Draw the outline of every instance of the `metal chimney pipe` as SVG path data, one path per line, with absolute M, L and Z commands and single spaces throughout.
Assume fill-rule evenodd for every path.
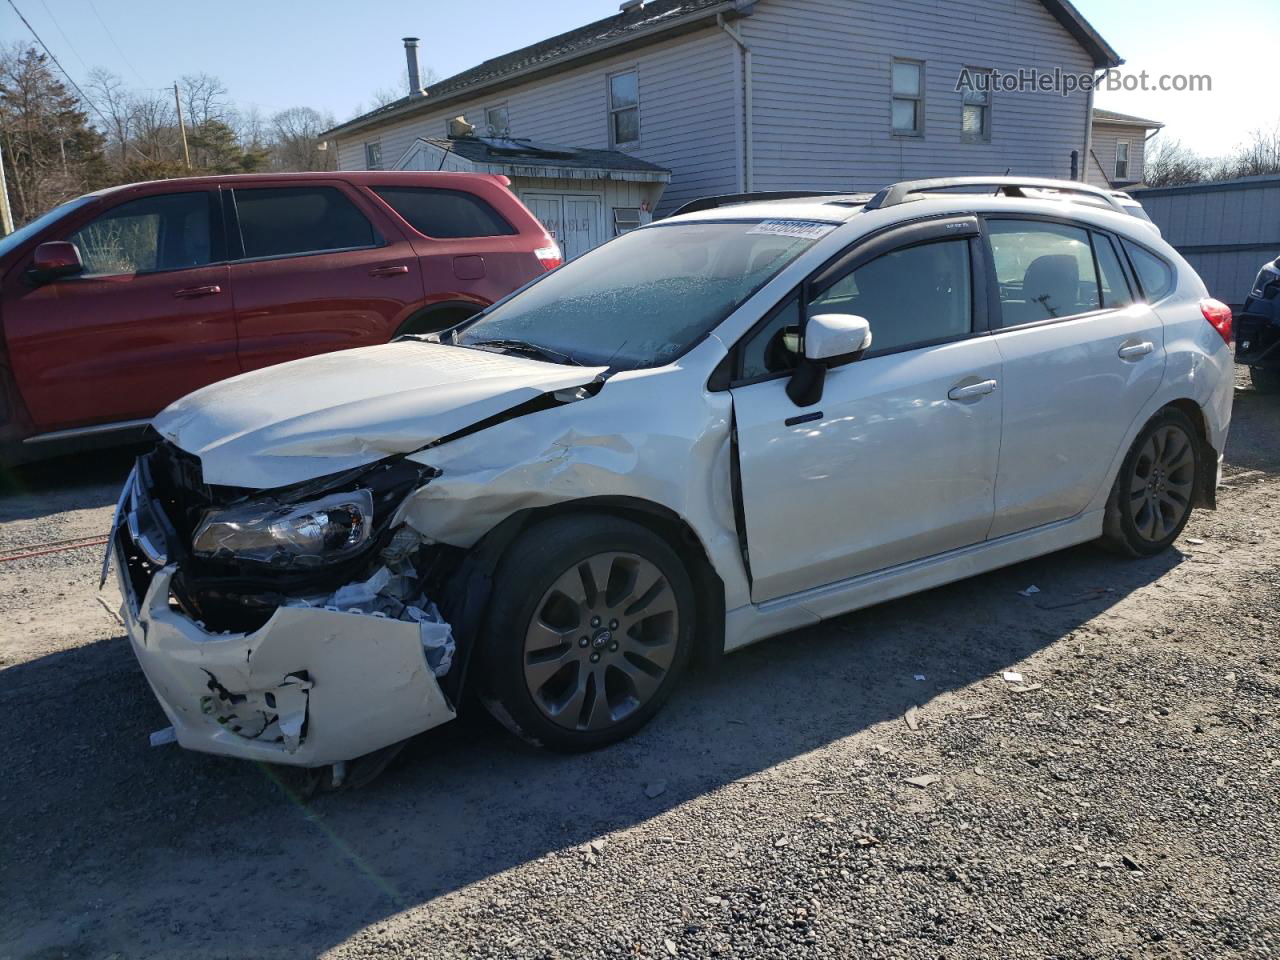
M 403 40 L 407 65 L 409 92 L 411 96 L 421 93 L 421 83 L 418 51 L 419 37 L 405 37 Z

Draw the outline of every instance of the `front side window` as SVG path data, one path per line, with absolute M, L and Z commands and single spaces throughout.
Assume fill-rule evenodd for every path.
M 869 356 L 965 336 L 972 331 L 972 295 L 969 240 L 960 238 L 917 245 L 885 254 L 851 271 L 811 300 L 806 311 L 808 317 L 823 313 L 855 314 L 869 320 L 873 339 Z
M 892 61 L 892 131 L 895 135 L 918 136 L 923 134 L 924 114 L 924 64 L 920 61 L 897 59 Z
M 485 121 L 489 137 L 505 137 L 509 135 L 509 118 L 507 105 L 503 104 L 485 109 Z
M 385 201 L 416 230 L 426 236 L 441 239 L 471 238 L 514 235 L 518 232 L 485 200 L 464 191 L 410 187 L 375 187 L 374 192 Z
M 609 77 L 610 136 L 612 145 L 617 146 L 635 142 L 640 139 L 640 126 L 638 100 L 638 73 L 633 70 L 623 73 L 614 74 Z
M 1098 281 L 1088 232 L 1081 228 L 1057 223 L 1010 220 L 988 221 L 988 230 L 1000 295 L 1003 327 L 1077 315 L 1099 308 Z
M 498 350 L 517 342 L 550 356 L 561 355 L 580 363 L 628 370 L 669 364 L 708 334 L 749 297 L 835 226 L 804 221 L 674 223 L 636 230 L 585 253 L 450 334 L 449 343 Z
M 212 262 L 209 194 L 204 191 L 158 195 L 130 201 L 108 211 L 66 238 L 79 249 L 84 267 L 82 276 L 130 275 L 200 266 Z
M 962 91 L 962 140 L 969 142 L 986 142 L 991 140 L 991 105 L 990 70 L 970 69 L 968 71 L 974 78 L 973 88 Z
M 379 141 L 374 141 L 365 143 L 366 170 L 382 170 L 382 149 Z
M 1121 140 L 1116 145 L 1115 180 L 1129 180 L 1129 151 L 1130 145 L 1128 141 Z
M 1157 300 L 1169 293 L 1174 285 L 1174 271 L 1166 261 L 1142 247 L 1127 240 L 1121 240 L 1141 285 L 1145 298 L 1148 302 Z
M 245 258 L 275 257 L 374 246 L 377 242 L 372 225 L 347 197 L 337 188 L 323 186 L 235 189 L 235 200 Z

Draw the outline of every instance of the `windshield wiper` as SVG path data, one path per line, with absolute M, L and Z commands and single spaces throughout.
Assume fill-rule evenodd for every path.
M 576 365 L 585 365 L 580 361 L 568 354 L 518 339 L 486 339 L 458 345 L 479 348 L 494 347 L 554 362 Z

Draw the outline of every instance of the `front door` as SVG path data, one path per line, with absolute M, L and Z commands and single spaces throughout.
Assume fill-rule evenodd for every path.
M 991 524 L 1001 425 L 999 353 L 986 331 L 985 301 L 973 279 L 973 261 L 979 258 L 976 221 L 969 217 L 948 234 L 944 223 L 913 235 L 927 241 L 896 248 L 882 243 L 868 261 L 851 260 L 848 271 L 812 280 L 739 346 L 743 366 L 732 389 L 753 601 L 757 603 L 980 542 Z M 821 400 L 809 407 L 798 407 L 786 396 L 787 368 L 795 363 L 796 325 L 818 313 L 848 313 L 869 319 L 873 345 L 862 359 L 827 371 Z
M 6 285 L 4 308 L 5 329 L 16 379 L 34 424 L 43 431 L 148 418 L 188 392 L 239 372 L 234 315 L 227 267 L 218 248 L 216 192 L 203 190 L 158 194 L 129 200 L 109 209 L 64 238 L 78 247 L 85 268 L 81 274 L 31 288 L 15 270 Z
M 602 201 L 599 196 L 574 194 L 526 194 L 523 199 L 526 204 L 560 246 L 566 262 L 602 243 L 607 238 L 602 235 L 601 216 Z

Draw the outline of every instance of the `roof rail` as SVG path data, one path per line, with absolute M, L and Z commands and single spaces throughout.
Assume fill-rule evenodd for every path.
M 880 190 L 863 208 L 869 210 L 897 205 L 918 198 L 916 194 L 966 187 L 993 187 L 995 193 L 1013 197 L 1026 197 L 1025 189 L 1041 189 L 1081 195 L 1123 213 L 1125 209 L 1109 190 L 1076 181 L 1041 178 L 1002 176 L 975 176 L 971 177 L 938 178 L 899 182 Z
M 848 196 L 854 191 L 768 191 L 703 197 L 688 202 L 674 211 L 670 216 L 704 211 L 734 204 L 761 201 L 833 196 Z

